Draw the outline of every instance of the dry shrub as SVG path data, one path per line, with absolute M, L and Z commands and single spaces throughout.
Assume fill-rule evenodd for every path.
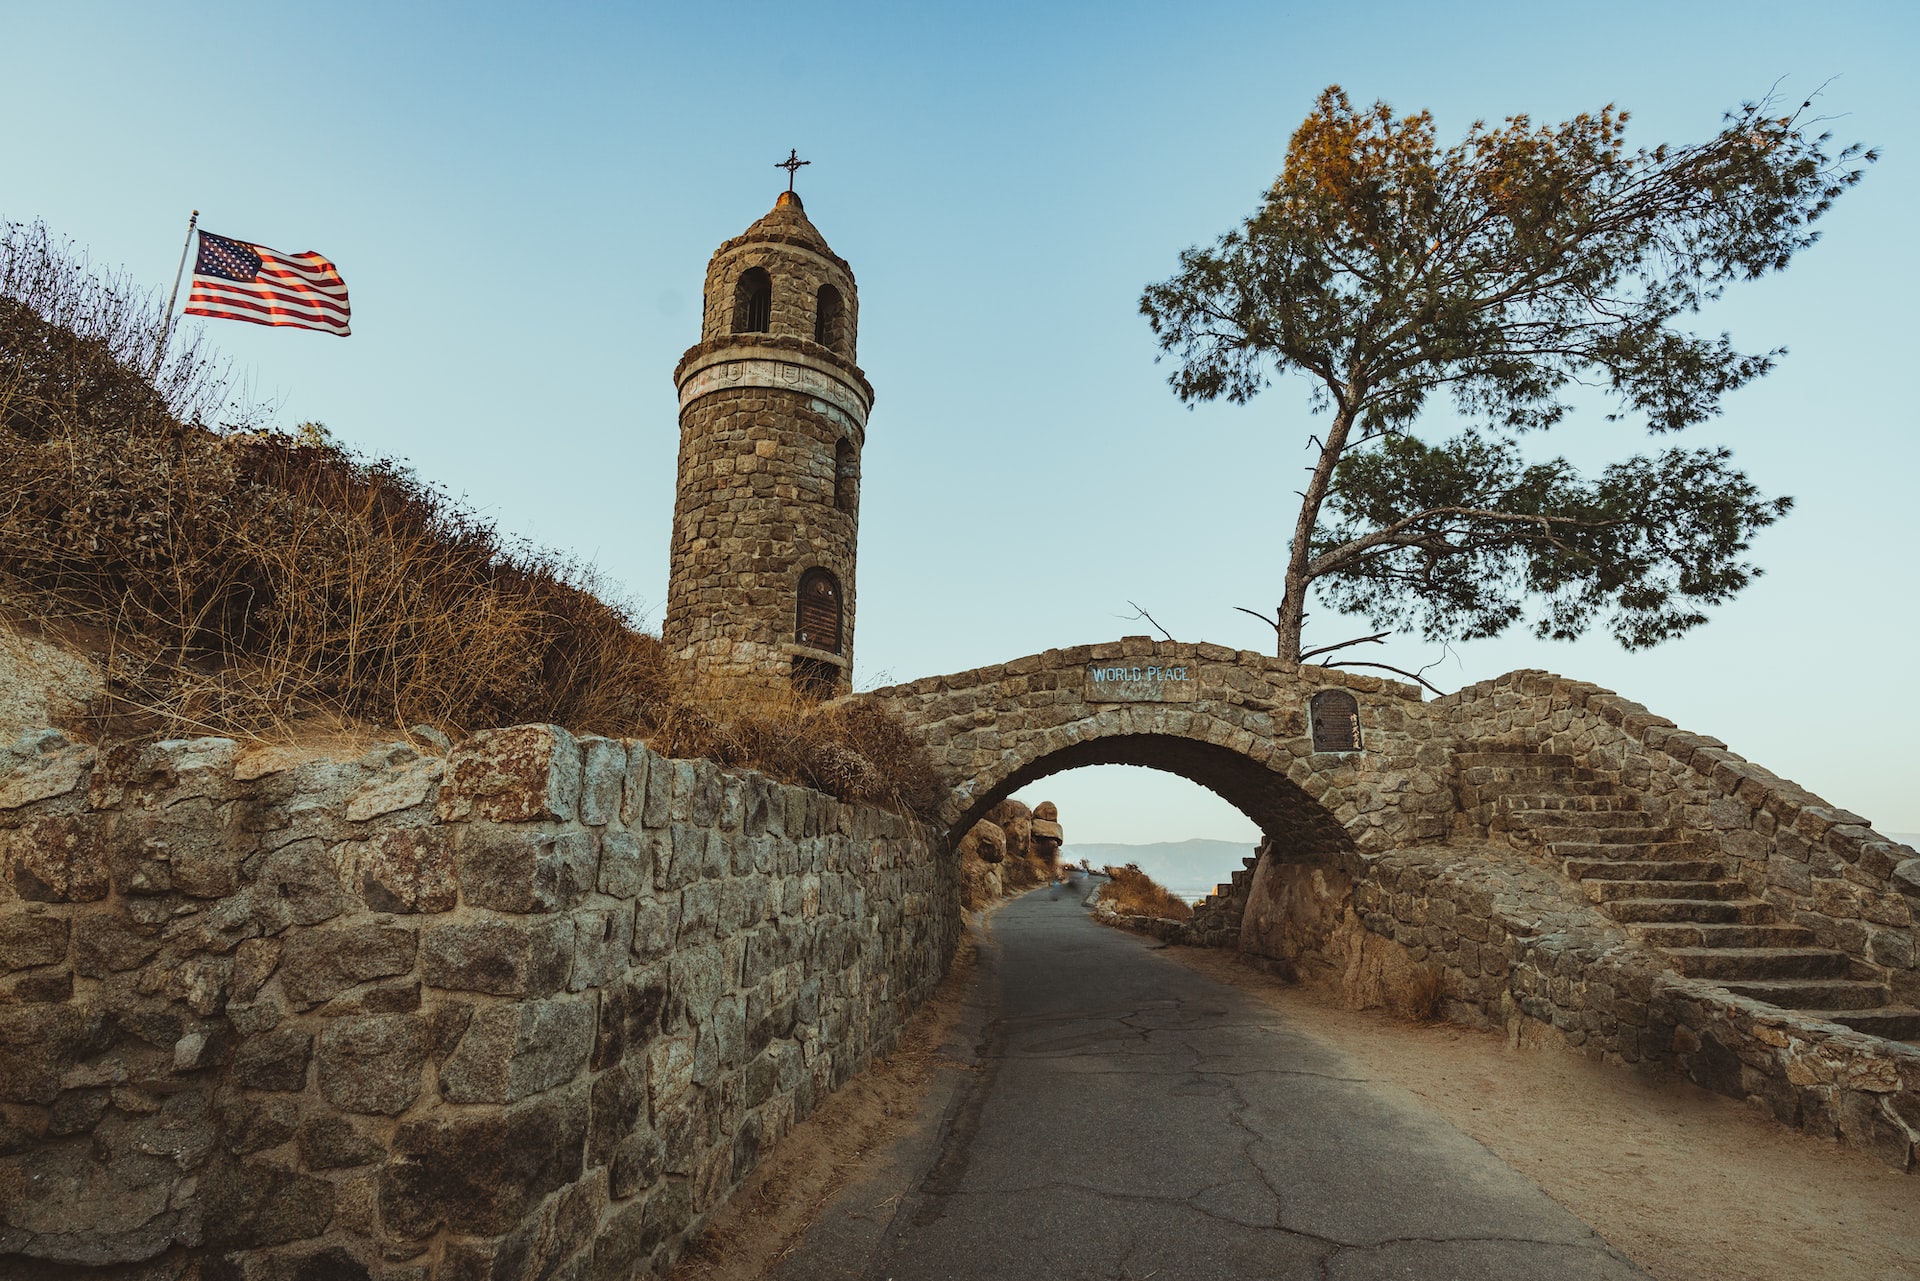
M 658 751 L 762 769 L 852 799 L 931 815 L 941 796 L 929 766 L 902 727 L 868 706 L 815 705 L 799 698 L 743 700 L 722 689 L 696 689 L 658 642 L 580 566 L 516 543 L 399 464 L 350 455 L 319 432 L 291 435 L 259 429 L 260 414 L 235 404 L 223 373 L 189 336 L 153 379 L 146 376 L 159 333 L 159 309 L 122 278 L 99 276 L 37 226 L 7 225 L 0 254 L 0 600 L 24 622 L 83 626 L 104 639 L 115 714 L 163 731 L 259 732 L 319 712 L 390 727 L 426 723 L 453 732 L 538 720 L 588 732 L 646 737 Z
M 1442 989 L 1439 975 L 1431 967 L 1419 965 L 1413 967 L 1402 988 L 1393 993 L 1389 1003 L 1391 1008 L 1402 1017 L 1415 1022 L 1429 1022 L 1439 1017 L 1442 1009 Z
M 1101 890 L 1100 901 L 1122 915 L 1139 915 L 1182 921 L 1190 919 L 1194 913 L 1190 905 L 1156 882 L 1136 865 L 1131 863 L 1121 867 L 1109 866 L 1104 869 L 1111 882 Z
M 900 723 L 875 706 L 858 702 L 822 704 L 793 692 L 742 694 L 711 686 L 697 687 L 678 680 L 667 687 L 666 697 L 649 711 L 650 742 L 668 755 L 705 757 L 722 763 L 756 767 L 851 800 L 870 801 L 930 817 L 945 796 L 921 749 Z
M 1003 878 L 1008 885 L 1023 888 L 1047 884 L 1055 879 L 1054 869 L 1047 862 L 1036 856 L 1030 849 L 1018 858 L 1009 858 L 1003 866 Z

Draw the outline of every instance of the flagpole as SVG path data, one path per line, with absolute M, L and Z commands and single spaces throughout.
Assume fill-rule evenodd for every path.
M 169 340 L 174 308 L 177 298 L 180 281 L 184 271 L 184 263 L 196 229 L 198 213 L 196 209 L 191 212 L 190 220 L 164 318 L 163 329 L 157 348 L 151 378 L 158 378 Z

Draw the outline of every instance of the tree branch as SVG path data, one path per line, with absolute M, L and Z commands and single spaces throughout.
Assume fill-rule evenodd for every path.
M 1419 675 L 1390 665 L 1356 660 L 1343 660 L 1320 664 L 1325 667 L 1344 667 L 1359 666 L 1376 668 L 1391 671 L 1414 680 L 1438 695 L 1443 695 L 1442 691 Z
M 1167 641 L 1173 643 L 1178 643 L 1151 615 L 1135 602 L 1130 600 L 1126 602 L 1135 609 L 1134 619 L 1144 619 L 1164 636 Z
M 1384 638 L 1391 634 L 1390 630 L 1329 645 L 1304 650 L 1300 656 L 1302 661 L 1317 655 L 1364 643 L 1384 643 Z
M 1541 535 L 1550 537 L 1554 526 L 1569 528 L 1602 528 L 1619 524 L 1619 520 L 1589 521 L 1540 514 L 1512 513 L 1465 507 L 1438 507 L 1411 515 L 1373 532 L 1322 553 L 1311 561 L 1308 567 L 1310 576 L 1317 578 L 1338 569 L 1377 546 L 1421 546 L 1429 544 L 1438 532 L 1427 532 L 1416 538 L 1403 538 L 1404 532 L 1422 522 L 1438 516 L 1453 516 L 1539 526 Z
M 1246 613 L 1258 619 L 1269 626 L 1273 627 L 1278 631 L 1280 624 L 1274 619 L 1269 619 L 1265 615 L 1244 607 L 1234 607 L 1237 611 Z

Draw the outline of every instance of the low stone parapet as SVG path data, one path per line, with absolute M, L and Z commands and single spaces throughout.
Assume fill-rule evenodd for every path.
M 1162 941 L 1173 942 L 1187 941 L 1188 922 L 1136 913 L 1120 913 L 1103 904 L 1095 903 L 1094 916 L 1101 923 L 1154 937 Z

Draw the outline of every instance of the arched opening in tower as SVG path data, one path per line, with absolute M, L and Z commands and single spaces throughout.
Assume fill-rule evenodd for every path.
M 833 284 L 822 284 L 817 292 L 814 331 L 814 340 L 841 355 L 846 355 L 846 318 L 844 302 L 838 289 Z
M 835 454 L 834 504 L 839 511 L 852 514 L 855 509 L 857 498 L 858 466 L 855 448 L 851 440 L 843 437 L 837 442 Z
M 771 278 L 763 268 L 753 267 L 742 273 L 736 284 L 734 306 L 733 333 L 766 332 L 770 329 L 772 293 Z

